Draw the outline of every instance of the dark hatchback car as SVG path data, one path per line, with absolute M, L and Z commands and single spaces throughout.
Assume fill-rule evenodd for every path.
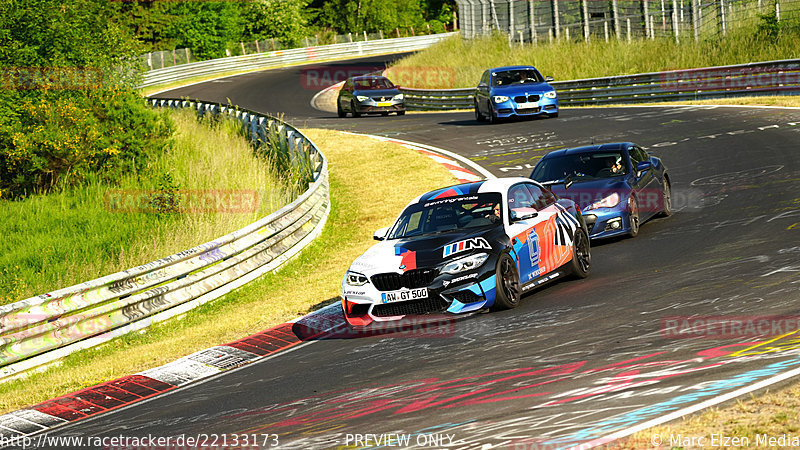
M 352 77 L 346 80 L 337 97 L 337 113 L 340 118 L 345 117 L 349 111 L 353 117 L 359 117 L 363 114 L 377 114 L 388 115 L 389 113 L 405 114 L 404 100 L 403 95 L 395 85 L 385 77 L 372 75 Z

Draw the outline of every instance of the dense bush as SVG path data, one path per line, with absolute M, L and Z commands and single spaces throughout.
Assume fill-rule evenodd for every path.
M 66 2 L 51 0 L 0 0 L 0 199 L 16 198 L 37 192 L 46 192 L 55 187 L 67 187 L 84 181 L 90 173 L 107 180 L 117 180 L 122 175 L 142 168 L 149 157 L 162 151 L 168 146 L 171 127 L 164 117 L 147 108 L 140 96 L 123 78 L 127 61 L 135 54 L 136 45 L 108 16 L 111 5 L 108 0 L 73 0 Z
M 105 180 L 116 181 L 123 175 L 143 168 L 149 156 L 163 151 L 170 143 L 171 126 L 162 115 L 146 108 L 141 98 L 132 90 L 109 88 L 78 92 L 45 92 L 22 99 L 13 109 L 15 120 L 4 120 L 0 127 L 0 198 L 13 198 L 36 192 L 45 192 L 57 186 L 66 187 L 84 182 L 90 173 L 97 173 Z

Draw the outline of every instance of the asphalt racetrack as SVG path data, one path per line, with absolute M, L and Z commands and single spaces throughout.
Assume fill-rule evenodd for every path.
M 634 141 L 663 159 L 672 178 L 674 215 L 644 223 L 637 238 L 593 243 L 593 271 L 586 280 L 557 282 L 526 296 L 518 309 L 441 321 L 435 328 L 360 335 L 343 331 L 339 306 L 294 325 L 300 336 L 333 326 L 339 330 L 275 356 L 143 402 L 61 428 L 56 434 L 67 436 L 154 436 L 201 435 L 224 437 L 257 435 L 261 449 L 279 443 L 281 448 L 390 447 L 408 436 L 407 446 L 423 448 L 559 448 L 582 444 L 595 445 L 629 429 L 686 412 L 692 407 L 800 367 L 797 328 L 800 309 L 800 110 L 714 107 L 709 106 L 563 109 L 558 119 L 514 121 L 493 125 L 478 123 L 470 112 L 395 115 L 340 119 L 309 106 L 315 91 L 301 82 L 304 68 L 297 67 L 238 76 L 177 89 L 155 97 L 189 97 L 210 101 L 225 101 L 264 113 L 281 112 L 297 126 L 327 128 L 382 135 L 441 147 L 477 162 L 497 176 L 528 176 L 534 160 L 551 149 L 597 142 Z M 384 58 L 328 64 L 336 68 L 381 63 Z M 397 192 L 408 199 L 420 193 Z

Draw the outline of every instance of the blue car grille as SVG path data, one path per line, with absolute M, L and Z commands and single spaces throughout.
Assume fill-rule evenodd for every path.
M 539 101 L 540 97 L 539 95 L 528 95 L 527 97 L 525 96 L 515 96 L 513 100 L 517 103 L 535 102 Z
M 373 314 L 378 317 L 384 317 L 410 315 L 418 315 L 444 311 L 449 305 L 438 296 L 431 298 L 394 303 L 374 305 Z
M 402 274 L 394 273 L 385 273 L 373 275 L 371 281 L 379 291 L 390 291 L 405 288 L 413 289 L 423 287 L 430 285 L 436 276 L 436 270 L 432 269 L 413 269 Z

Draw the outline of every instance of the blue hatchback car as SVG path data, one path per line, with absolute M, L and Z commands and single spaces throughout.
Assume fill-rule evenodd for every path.
M 639 231 L 639 226 L 647 220 L 658 215 L 667 216 L 671 214 L 671 197 L 670 178 L 664 165 L 660 159 L 650 155 L 636 144 L 627 142 L 580 147 L 553 151 L 542 157 L 529 177 L 547 186 L 558 196 L 572 200 L 579 206 L 588 229 L 590 239 L 603 238 L 624 235 L 635 237 Z
M 554 81 L 552 77 L 543 77 L 539 71 L 533 66 L 509 66 L 490 69 L 484 72 L 474 93 L 474 108 L 476 120 L 481 121 L 489 120 L 492 124 L 503 118 L 536 116 L 543 115 L 554 117 L 558 117 L 558 100 L 556 90 L 547 82 Z

